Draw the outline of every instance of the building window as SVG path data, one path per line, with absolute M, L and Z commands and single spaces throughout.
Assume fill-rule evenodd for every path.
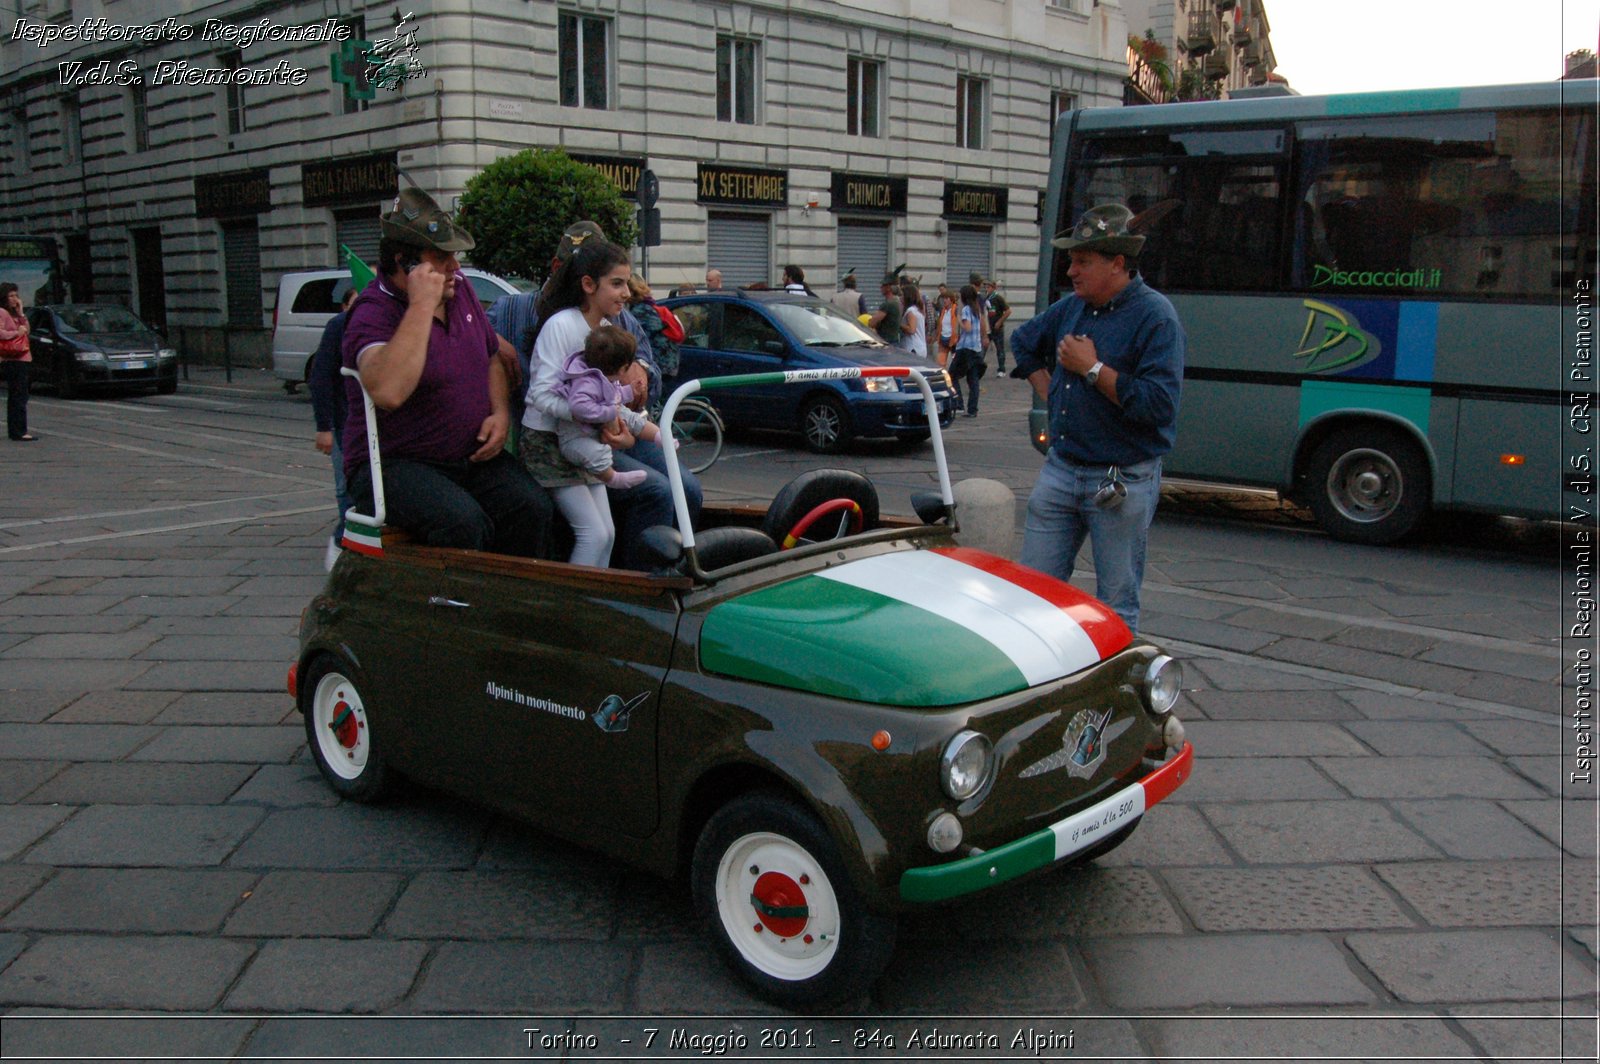
M 963 76 L 957 78 L 957 119 L 956 142 L 958 147 L 973 149 L 984 149 L 987 130 L 986 114 L 988 91 L 988 81 Z
M 609 37 L 610 23 L 607 19 L 563 13 L 559 17 L 559 80 L 560 102 L 562 106 L 604 109 L 609 108 L 610 58 Z
M 1053 148 L 1056 142 L 1056 132 L 1059 120 L 1062 116 L 1078 107 L 1078 99 L 1076 93 L 1057 91 L 1052 94 L 1050 113 L 1050 141 Z
M 11 136 L 10 140 L 14 150 L 12 158 L 17 173 L 26 173 L 31 167 L 29 129 L 26 110 L 19 108 L 9 112 Z
M 77 94 L 61 97 L 60 110 L 62 129 L 62 158 L 64 163 L 81 162 L 83 157 L 81 121 L 81 107 Z
M 141 83 L 129 86 L 128 112 L 130 124 L 130 142 L 132 152 L 142 152 L 148 150 L 150 146 L 148 115 L 148 103 L 146 86 Z
M 364 112 L 369 108 L 369 101 L 351 96 L 345 86 L 335 81 L 335 88 L 339 95 L 339 114 L 350 114 Z M 364 16 L 352 16 L 341 20 L 339 24 L 350 29 L 350 40 L 355 41 L 367 40 Z
M 239 134 L 246 130 L 246 104 L 243 86 L 231 82 L 225 86 L 225 107 L 227 130 L 230 135 Z M 227 70 L 238 70 L 242 65 L 241 52 L 236 49 L 218 54 L 218 66 Z
M 848 134 L 880 138 L 883 134 L 881 117 L 882 111 L 883 62 L 853 57 L 848 60 L 847 77 Z
M 1048 0 L 1048 6 L 1060 10 L 1068 11 L 1080 14 L 1084 12 L 1085 0 Z
M 755 125 L 759 120 L 759 42 L 747 39 L 719 36 L 717 42 L 717 98 L 718 120 Z

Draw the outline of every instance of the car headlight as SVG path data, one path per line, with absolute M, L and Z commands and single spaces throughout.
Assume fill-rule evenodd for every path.
M 1156 714 L 1164 714 L 1170 711 L 1175 704 L 1181 689 L 1182 677 L 1182 664 L 1168 655 L 1159 655 L 1145 667 L 1139 679 L 1140 694 L 1149 710 Z
M 899 383 L 894 377 L 870 377 L 861 379 L 867 392 L 893 392 L 899 390 Z
M 942 787 L 951 798 L 960 801 L 971 797 L 980 791 L 987 781 L 994 767 L 993 749 L 989 739 L 968 729 L 959 733 L 948 742 L 941 757 L 940 770 Z
M 158 357 L 163 360 L 173 359 L 177 358 L 177 353 L 174 349 L 162 348 L 158 352 Z
M 88 350 L 78 350 L 73 353 L 76 360 L 82 362 L 100 362 L 105 361 L 106 357 L 104 353 L 98 351 Z

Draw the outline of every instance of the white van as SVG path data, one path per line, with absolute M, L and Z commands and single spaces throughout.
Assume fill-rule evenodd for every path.
M 327 323 L 337 311 L 351 283 L 349 269 L 324 269 L 283 274 L 281 278 L 274 313 L 272 361 L 274 376 L 282 381 L 286 391 L 292 395 L 309 377 L 311 361 Z M 462 269 L 483 306 L 487 307 L 506 295 L 532 291 L 537 287 L 522 278 L 505 278 L 471 267 Z

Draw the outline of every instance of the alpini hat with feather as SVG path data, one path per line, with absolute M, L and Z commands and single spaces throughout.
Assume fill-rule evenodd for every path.
M 413 186 L 400 191 L 391 210 L 381 218 L 381 236 L 403 243 L 449 253 L 468 251 L 475 247 L 475 241 L 471 234 L 457 225 L 449 213 L 445 211 L 426 193 Z
M 1065 250 L 1094 251 L 1109 255 L 1137 256 L 1147 239 L 1142 235 L 1136 235 L 1132 227 L 1134 216 L 1127 206 L 1113 203 L 1094 206 L 1085 212 L 1071 228 L 1058 234 L 1051 242 L 1053 247 Z

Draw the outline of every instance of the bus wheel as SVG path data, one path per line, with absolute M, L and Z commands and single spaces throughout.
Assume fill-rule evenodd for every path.
M 1367 544 L 1387 544 L 1407 535 L 1427 512 L 1430 494 L 1429 475 L 1426 462 L 1417 445 L 1397 430 L 1369 425 L 1336 430 L 1313 451 L 1308 464 L 1309 501 L 1320 525 L 1336 539 Z

